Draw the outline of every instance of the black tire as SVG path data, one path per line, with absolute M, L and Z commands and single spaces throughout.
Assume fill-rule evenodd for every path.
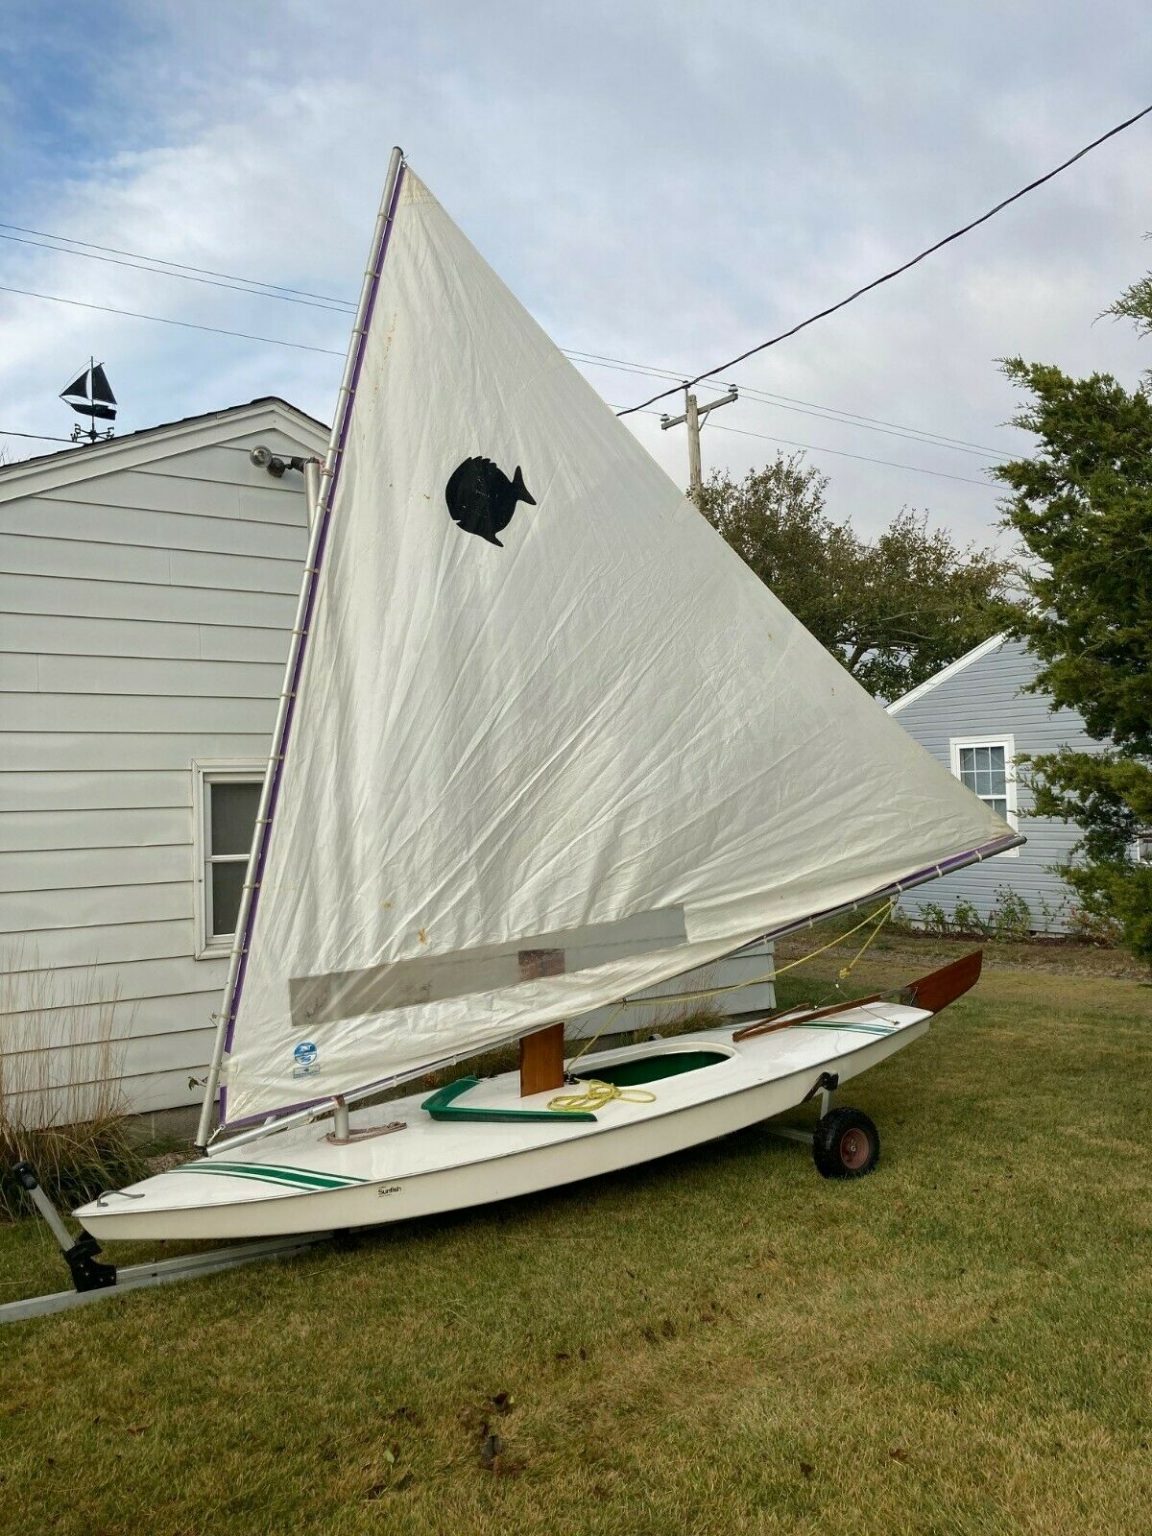
M 875 1169 L 880 1153 L 880 1139 L 876 1125 L 868 1115 L 852 1107 L 833 1108 L 817 1123 L 813 1143 L 813 1159 L 818 1170 L 824 1178 L 853 1179 L 864 1177 Z

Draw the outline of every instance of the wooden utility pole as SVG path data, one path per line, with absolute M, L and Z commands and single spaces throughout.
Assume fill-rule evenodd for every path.
M 738 399 L 738 390 L 734 387 L 724 396 L 711 401 L 701 407 L 696 398 L 685 384 L 685 412 L 673 418 L 664 413 L 661 418 L 661 429 L 666 430 L 686 422 L 688 433 L 689 463 L 689 497 L 699 505 L 700 494 L 703 488 L 701 463 L 700 430 L 709 413 Z

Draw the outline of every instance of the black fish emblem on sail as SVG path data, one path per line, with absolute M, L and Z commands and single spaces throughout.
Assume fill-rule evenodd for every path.
M 511 480 L 493 461 L 479 456 L 466 459 L 453 471 L 445 486 L 445 499 L 451 518 L 461 528 L 503 548 L 498 535 L 510 522 L 518 502 L 536 506 L 535 498 L 526 489 L 520 466 L 516 467 Z

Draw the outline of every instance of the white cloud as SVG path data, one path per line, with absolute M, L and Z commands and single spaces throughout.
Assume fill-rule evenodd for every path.
M 481 250 L 561 344 L 683 369 L 707 367 L 836 299 L 964 221 L 1141 104 L 1142 60 L 1122 43 L 1143 25 L 1134 2 L 1094 8 L 984 5 L 925 9 L 837 4 L 815 10 L 738 0 L 707 14 L 689 3 L 563 6 L 459 1 L 381 6 L 357 0 L 319 10 L 298 0 L 124 6 L 107 57 L 86 17 L 69 23 L 96 54 L 82 55 L 56 21 L 60 67 L 91 72 L 68 133 L 92 148 L 85 158 L 53 149 L 53 123 L 23 126 L 29 148 L 8 201 L 10 221 L 323 293 L 354 296 L 388 150 L 395 139 Z M 1015 405 L 994 359 L 1016 351 L 1082 371 L 1111 367 L 1130 384 L 1147 361 L 1128 330 L 1092 320 L 1145 263 L 1147 125 L 1142 125 L 912 273 L 736 371 L 741 384 L 1020 452 L 1019 435 L 1003 427 Z M 275 392 L 324 417 L 331 409 L 340 360 L 0 295 L 2 426 L 62 433 L 68 414 L 54 399 L 74 364 L 92 350 L 106 358 L 130 428 Z M 0 282 L 342 350 L 348 322 L 340 316 L 4 243 Z M 988 536 L 997 514 L 995 489 L 814 453 L 832 478 L 833 506 L 872 532 L 905 502 L 927 508 L 963 536 Z M 716 424 L 981 480 L 981 459 L 746 402 L 727 409 Z M 709 428 L 705 462 L 740 472 L 774 453 L 773 443 Z M 634 416 L 632 428 L 678 479 L 684 475 L 684 436 Z M 658 387 L 621 373 L 591 373 L 607 399 L 631 403 Z M 23 121 L 10 86 L 0 108 L 10 132 Z

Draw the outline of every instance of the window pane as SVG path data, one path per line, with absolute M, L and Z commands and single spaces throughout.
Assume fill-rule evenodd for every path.
M 959 752 L 959 761 L 961 777 L 967 782 L 970 776 L 974 771 L 974 748 L 961 748 Z
M 990 748 L 990 792 L 1001 795 L 1005 794 L 1006 774 L 1004 747 Z
M 258 783 L 236 783 L 219 782 L 210 784 L 210 828 L 211 842 L 209 856 L 225 854 L 246 854 L 250 849 L 262 785 Z
M 985 803 L 997 814 L 1006 820 L 1007 818 L 1007 801 L 1003 798 L 991 798 L 985 797 Z
M 242 862 L 212 864 L 210 871 L 212 893 L 212 938 L 235 934 L 246 867 Z

